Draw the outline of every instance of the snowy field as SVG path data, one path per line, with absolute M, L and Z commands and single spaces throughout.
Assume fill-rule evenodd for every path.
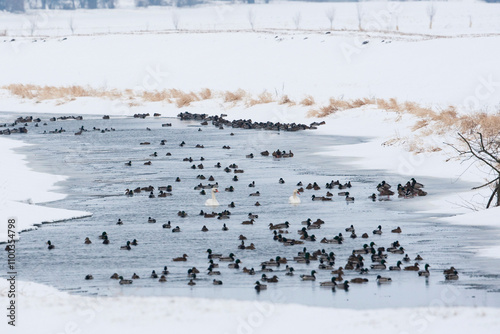
M 258 121 L 304 122 L 327 121 L 316 133 L 322 134 L 371 137 L 370 141 L 354 145 L 346 145 L 322 152 L 320 156 L 351 157 L 348 164 L 361 169 L 379 168 L 407 177 L 432 176 L 455 182 L 467 181 L 482 184 L 488 176 L 483 167 L 459 162 L 454 151 L 443 142 L 456 142 L 455 127 L 429 134 L 413 128 L 421 117 L 403 112 L 389 112 L 372 104 L 337 112 L 325 118 L 311 117 L 308 113 L 328 103 L 329 98 L 346 99 L 370 98 L 413 102 L 439 112 L 451 105 L 463 116 L 482 111 L 496 115 L 500 105 L 500 5 L 475 2 L 435 2 L 437 12 L 430 30 L 427 14 L 428 2 L 363 2 L 360 8 L 362 16 L 360 32 L 356 3 L 326 3 L 276 2 L 266 5 L 221 4 L 191 8 L 159 8 L 137 9 L 123 0 L 115 10 L 75 11 L 31 11 L 25 15 L 0 12 L 0 54 L 0 111 L 10 113 L 0 123 L 22 116 L 49 113 L 81 115 L 129 115 L 146 112 L 173 117 L 181 111 L 204 113 L 208 109 L 222 110 L 230 119 L 247 118 Z M 280 331 L 337 330 L 381 333 L 498 332 L 500 327 L 498 308 L 450 308 L 445 299 L 429 301 L 429 308 L 369 310 L 365 311 L 319 308 L 285 304 L 268 304 L 175 298 L 147 298 L 131 297 L 93 298 L 71 295 L 36 283 L 22 282 L 18 284 L 20 309 L 18 333 L 91 332 L 109 330 L 127 333 L 147 328 L 179 332 L 268 333 Z M 55 209 L 41 203 L 59 200 L 65 196 L 56 185 L 67 176 L 40 173 L 30 169 L 24 157 L 14 151 L 23 143 L 1 136 L 0 218 L 3 224 L 9 217 L 18 216 L 18 230 L 31 229 L 42 223 L 87 216 L 90 212 Z M 457 216 L 442 219 L 445 224 L 498 226 L 498 209 L 470 211 L 484 207 L 489 189 L 433 198 L 421 211 Z M 64 96 L 21 98 L 6 87 L 13 84 L 62 87 L 74 85 L 88 87 L 106 95 L 82 97 Z M 142 98 L 143 93 L 171 89 L 197 93 L 206 88 L 212 90 L 212 96 L 179 108 L 175 100 L 155 102 Z M 479 258 L 500 258 L 500 248 L 493 244 L 476 249 Z M 245 98 L 234 102 L 225 100 L 225 91 L 245 90 Z M 270 93 L 271 99 L 250 106 L 249 102 L 264 92 Z M 6 300 L 6 281 L 0 282 L 2 306 Z M 429 149 L 416 155 L 411 149 L 414 143 Z M 336 13 L 331 27 L 326 14 L 333 6 Z M 308 95 L 315 99 L 312 105 L 300 104 Z M 294 103 L 279 103 L 286 94 Z M 0 241 L 6 241 L 6 230 L 1 228 Z

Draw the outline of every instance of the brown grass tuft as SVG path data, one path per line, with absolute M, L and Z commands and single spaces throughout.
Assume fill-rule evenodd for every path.
M 274 102 L 274 100 L 272 96 L 269 92 L 262 92 L 255 100 L 254 98 L 250 98 L 246 103 L 247 106 L 250 107 L 259 104 L 265 104 L 269 103 Z
M 235 103 L 242 100 L 246 95 L 246 93 L 244 90 L 240 89 L 236 90 L 238 91 L 233 92 L 227 91 L 223 93 L 223 99 L 225 103 L 231 102 Z
M 205 88 L 201 90 L 198 95 L 200 99 L 200 100 L 204 100 L 211 99 L 213 97 L 211 89 Z
M 306 106 L 311 106 L 315 104 L 315 101 L 313 97 L 309 95 L 305 97 L 300 103 L 301 105 Z

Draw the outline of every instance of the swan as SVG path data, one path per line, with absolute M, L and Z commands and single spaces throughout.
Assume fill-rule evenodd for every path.
M 206 206 L 219 206 L 219 202 L 217 200 L 215 196 L 215 193 L 219 191 L 215 188 L 212 188 L 211 193 L 212 197 L 211 199 L 207 199 L 205 203 Z
M 293 195 L 289 197 L 289 203 L 292 204 L 300 204 L 301 202 L 300 198 L 296 196 L 298 195 L 296 194 L 300 194 L 300 193 L 297 189 L 293 191 Z

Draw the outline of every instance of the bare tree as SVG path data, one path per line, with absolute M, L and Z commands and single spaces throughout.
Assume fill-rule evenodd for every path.
M 325 14 L 330 23 L 330 30 L 334 29 L 333 28 L 333 23 L 335 16 L 336 11 L 335 7 L 331 7 L 325 11 Z
M 178 30 L 179 24 L 180 19 L 178 13 L 176 11 L 172 11 L 172 17 L 171 15 L 173 25 L 174 25 L 175 30 Z
M 298 30 L 300 26 L 301 20 L 301 12 L 297 12 L 293 17 L 293 22 L 295 26 L 296 29 Z
M 496 197 L 496 206 L 500 206 L 500 139 L 498 134 L 484 138 L 483 133 L 479 132 L 467 139 L 465 136 L 459 133 L 458 134 L 460 138 L 465 144 L 466 149 L 457 148 L 456 146 L 448 144 L 456 150 L 461 157 L 465 157 L 467 160 L 472 159 L 489 167 L 494 176 L 493 179 L 480 186 L 471 189 L 479 189 L 488 186 L 492 187 L 492 192 L 487 204 L 486 208 L 489 208 L 494 198 Z
M 358 2 L 356 5 L 357 15 L 358 22 L 358 26 L 359 30 L 362 30 L 362 23 L 365 12 L 364 14 L 364 8 L 362 4 L 363 3 Z
M 255 16 L 256 18 L 254 11 L 251 9 L 250 9 L 247 14 L 247 18 L 252 30 L 254 30 L 255 20 Z
M 431 2 L 427 7 L 427 14 L 429 18 L 429 29 L 432 29 L 434 17 L 437 11 L 437 7 L 435 6 L 434 2 Z

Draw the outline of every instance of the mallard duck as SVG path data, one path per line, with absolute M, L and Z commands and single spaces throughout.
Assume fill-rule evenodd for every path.
M 171 228 L 171 224 L 169 220 L 168 222 L 162 225 L 163 229 L 164 228 L 170 229 Z
M 294 269 L 293 267 L 289 267 L 287 264 L 286 269 L 286 274 L 284 275 L 289 276 L 294 276 Z
M 174 233 L 177 233 L 181 231 L 181 230 L 179 226 L 176 226 L 176 227 L 172 229 L 173 234 Z
M 209 231 L 208 228 L 204 225 L 201 230 L 203 232 L 208 232 Z
M 459 279 L 458 272 L 456 271 L 452 272 L 454 273 L 445 274 L 445 280 L 457 280 Z
M 304 274 L 300 276 L 303 281 L 308 280 L 312 280 L 312 281 L 316 280 L 315 274 L 316 272 L 317 271 L 313 270 L 311 271 L 311 275 L 306 275 Z
M 411 260 L 408 255 L 409 254 L 405 254 L 404 258 L 402 260 L 406 262 L 412 261 Z
M 257 206 L 261 206 L 261 205 L 258 201 L 253 205 Z
M 125 246 L 121 246 L 120 249 L 123 250 L 131 250 L 130 243 L 130 241 L 127 241 L 127 244 Z
M 456 270 L 453 266 L 451 267 L 449 268 L 451 269 L 445 269 L 443 272 L 443 274 L 453 274 L 457 271 Z
M 269 268 L 266 268 L 268 267 L 264 264 L 262 264 L 261 267 L 261 272 L 273 272 L 273 269 Z
M 116 224 L 117 225 L 123 225 L 123 221 L 120 219 L 119 218 Z
M 348 195 L 350 194 L 348 192 L 347 195 L 345 197 L 346 202 L 354 202 L 355 200 L 355 198 Z
M 413 178 L 411 178 L 411 187 L 418 189 L 423 188 L 424 188 L 424 185 L 420 183 L 419 183 Z
M 224 262 L 233 262 L 234 260 L 234 254 L 232 253 L 230 253 L 228 257 L 219 257 L 219 261 Z
M 156 219 L 149 217 L 148 218 L 148 223 L 156 223 Z
M 377 275 L 377 282 L 380 283 L 391 283 L 392 281 L 392 279 L 388 277 L 383 277 L 379 275 Z
M 176 262 L 183 261 L 187 261 L 188 254 L 187 256 L 187 254 L 183 254 L 182 257 L 173 258 L 173 261 Z
M 239 269 L 239 263 L 240 263 L 242 262 L 238 259 L 236 259 L 234 263 L 232 263 L 228 264 L 228 268 L 233 269 Z
M 349 281 L 352 283 L 360 284 L 363 283 L 367 283 L 369 280 L 366 278 L 354 278 Z
M 222 231 L 228 231 L 228 228 L 224 222 L 222 229 Z
M 397 262 L 396 266 L 391 266 L 390 265 L 389 270 L 394 271 L 400 271 L 401 269 L 402 262 L 401 261 L 397 261 Z
M 86 237 L 84 243 L 85 244 L 91 244 L 92 243 L 90 239 L 88 238 L 90 237 Z
M 403 247 L 401 247 L 394 249 L 395 248 L 390 248 L 386 249 L 391 253 L 396 254 L 404 254 L 405 250 Z M 407 254 L 406 255 L 403 260 L 406 261 L 410 261 L 410 259 Z
M 120 276 L 116 273 L 115 273 L 109 278 L 112 279 L 119 279 Z
M 382 270 L 386 269 L 386 264 L 385 266 L 386 261 L 384 260 L 380 260 L 382 261 L 378 264 L 374 264 L 370 266 L 372 270 L 373 269 L 378 270 Z
M 350 227 L 346 228 L 345 229 L 346 232 L 354 232 L 355 230 L 354 226 L 352 224 Z
M 245 225 L 253 225 L 253 224 L 255 220 L 253 219 L 252 219 L 248 221 L 244 221 L 240 224 Z
M 211 266 L 213 268 L 219 268 L 219 264 L 218 263 L 214 263 L 214 262 L 213 260 L 209 260 L 209 266 Z
M 161 275 L 161 276 L 158 281 L 161 282 L 166 282 L 167 280 L 165 275 Z
M 419 264 L 417 263 L 415 263 L 414 266 L 410 266 L 404 267 L 404 270 L 407 271 L 418 271 L 419 269 Z
M 382 229 L 381 225 L 379 225 L 376 230 L 373 230 L 373 234 L 381 235 L 382 233 L 381 229 Z
M 343 269 L 343 267 L 340 267 L 336 270 L 332 270 L 331 273 L 333 275 L 342 275 L 344 274 Z
M 250 245 L 245 247 L 246 250 L 255 250 L 256 248 L 254 244 L 252 242 Z
M 197 285 L 196 284 L 193 279 L 189 279 L 191 280 L 187 283 L 190 287 L 191 286 Z
M 250 193 L 249 196 L 256 197 L 260 196 L 260 192 L 258 191 L 254 192 L 256 193 Z
M 267 285 L 264 285 L 259 282 L 260 281 L 256 281 L 255 284 L 255 289 L 258 291 L 265 290 L 267 289 Z
M 48 249 L 51 250 L 55 248 L 54 244 L 53 246 L 50 240 L 47 241 Z
M 108 235 L 107 234 L 106 232 L 102 232 L 101 236 L 100 234 L 98 238 L 101 239 L 106 239 L 104 238 Z
M 224 283 L 220 280 L 218 280 L 214 279 L 213 281 L 213 285 L 221 285 Z
M 207 274 L 212 276 L 213 275 L 221 275 L 220 271 L 214 271 L 211 265 L 210 267 L 209 265 L 208 272 Z
M 367 233 L 363 233 L 362 236 L 362 238 L 369 238 L 369 235 Z
M 131 280 L 126 280 L 122 277 L 124 276 L 119 276 L 119 284 L 122 285 L 132 284 L 134 282 Z
M 135 272 L 132 276 L 132 279 L 140 279 L 140 278 Z
M 330 287 L 335 286 L 337 285 L 335 281 L 335 278 L 333 277 L 332 276 L 331 281 L 327 281 L 323 282 L 320 283 L 320 286 Z
M 418 253 L 414 260 L 415 261 L 422 261 L 423 259 Z
M 164 266 L 164 268 L 162 272 L 163 275 L 168 275 L 169 273 L 167 266 Z
M 279 280 L 278 277 L 279 276 L 273 275 L 273 277 L 269 278 L 266 279 L 266 282 L 271 283 L 278 283 Z
M 349 283 L 346 279 L 343 284 L 339 284 L 334 287 L 332 287 L 332 291 L 336 291 L 336 289 L 340 289 L 343 290 L 348 291 L 349 287 Z
M 85 276 L 85 280 L 92 280 L 93 278 L 94 277 L 90 274 L 89 274 Z
M 156 270 L 152 270 L 152 272 L 150 276 L 150 278 L 154 278 L 154 279 L 158 278 L 158 276 L 155 271 Z
M 419 276 L 424 277 L 429 277 L 430 275 L 430 273 L 428 269 L 430 266 L 429 264 L 425 264 L 425 268 L 423 271 L 419 271 L 418 274 Z
M 207 251 L 205 251 L 209 254 L 208 257 L 209 259 L 218 258 L 220 258 L 222 255 L 223 254 L 213 253 L 211 249 L 207 249 Z
M 131 245 L 136 246 L 138 245 L 138 241 L 135 239 L 133 239 L 133 242 L 132 240 Z
M 391 233 L 401 233 L 402 231 L 400 227 L 399 226 L 395 229 L 391 230 Z
M 127 166 L 132 166 L 132 165 L 131 161 L 129 161 L 124 164 Z

